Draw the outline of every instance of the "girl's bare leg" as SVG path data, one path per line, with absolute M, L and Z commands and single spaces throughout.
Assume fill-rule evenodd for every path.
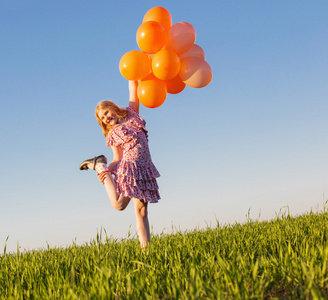
M 108 196 L 111 203 L 114 208 L 120 211 L 124 210 L 130 202 L 131 198 L 122 196 L 123 195 L 118 195 L 116 191 L 116 185 L 114 180 L 112 176 L 108 173 L 107 172 L 105 176 L 104 183 L 103 181 Z
M 124 210 L 130 202 L 131 198 L 122 196 L 117 194 L 116 189 L 116 184 L 113 178 L 110 174 L 107 164 L 107 159 L 104 155 L 100 155 L 90 159 L 88 159 L 82 162 L 79 167 L 80 170 L 84 170 L 93 169 L 97 171 L 97 175 L 99 180 L 104 184 L 110 201 L 113 207 L 118 210 Z
M 148 203 L 142 200 L 137 199 L 133 197 L 134 209 L 135 207 L 136 223 L 137 232 L 138 234 L 140 243 L 142 248 L 148 245 L 150 245 L 150 231 L 148 217 L 148 211 L 147 206 L 148 208 Z

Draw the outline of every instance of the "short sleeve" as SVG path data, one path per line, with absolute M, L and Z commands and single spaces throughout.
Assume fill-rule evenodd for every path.
M 129 115 L 132 116 L 137 117 L 141 117 L 139 115 L 132 107 L 128 106 L 126 109 Z
M 146 123 L 144 119 L 131 107 L 130 106 L 126 108 L 126 109 L 128 113 L 127 120 L 133 123 L 135 123 L 139 125 L 137 126 L 145 127 Z

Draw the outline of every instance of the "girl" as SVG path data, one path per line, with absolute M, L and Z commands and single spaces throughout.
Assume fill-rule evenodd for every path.
M 102 129 L 103 133 L 106 138 L 106 145 L 112 148 L 113 154 L 113 161 L 108 165 L 106 157 L 102 155 L 86 160 L 80 164 L 80 170 L 93 169 L 97 171 L 98 178 L 104 185 L 111 203 L 114 208 L 118 210 L 124 210 L 132 199 L 135 210 L 137 231 L 142 249 L 150 244 L 150 232 L 147 207 L 149 202 L 156 203 L 160 198 L 156 179 L 160 175 L 153 163 L 150 154 L 148 146 L 148 136 L 145 127 L 146 121 L 139 116 L 139 100 L 137 96 L 137 82 L 133 81 L 129 81 L 129 106 L 126 108 L 121 108 L 112 102 L 108 101 L 102 101 L 97 105 L 95 113 L 98 122 Z

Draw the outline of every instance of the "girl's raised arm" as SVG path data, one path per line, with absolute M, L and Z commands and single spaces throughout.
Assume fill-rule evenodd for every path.
M 134 109 L 138 114 L 139 112 L 139 100 L 137 94 L 138 81 L 131 81 L 130 79 L 129 84 L 129 106 Z

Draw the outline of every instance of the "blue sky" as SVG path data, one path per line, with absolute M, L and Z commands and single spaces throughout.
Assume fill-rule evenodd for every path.
M 158 233 L 216 226 L 216 219 L 222 224 L 246 221 L 247 215 L 254 219 L 267 220 L 288 209 L 292 215 L 321 210 L 328 194 L 328 100 L 328 3 L 324 1 L 122 1 L 56 1 L 0 1 L 0 71 L 0 126 L 2 169 L 0 176 L 0 254 L 8 235 L 7 251 L 23 250 L 70 245 L 74 239 L 77 244 L 88 243 L 101 228 L 105 228 L 108 235 L 119 239 L 135 233 L 135 221 L 132 204 L 123 212 L 116 211 L 111 207 L 103 187 L 92 172 L 78 171 L 80 161 L 103 153 L 111 160 L 111 150 L 105 147 L 105 140 L 94 116 L 94 109 L 99 100 L 110 99 L 125 107 L 128 102 L 127 80 L 121 76 L 118 66 L 120 58 L 128 51 L 138 49 L 135 36 L 145 13 L 154 6 L 163 6 L 171 12 L 173 23 L 184 21 L 193 24 L 197 34 L 196 43 L 204 49 L 207 61 L 213 69 L 213 79 L 209 85 L 200 89 L 187 87 L 182 93 L 168 96 L 164 104 L 156 109 L 141 108 L 140 114 L 147 120 L 152 158 L 161 175 L 159 182 L 162 201 L 149 207 L 149 217 L 153 232 Z

